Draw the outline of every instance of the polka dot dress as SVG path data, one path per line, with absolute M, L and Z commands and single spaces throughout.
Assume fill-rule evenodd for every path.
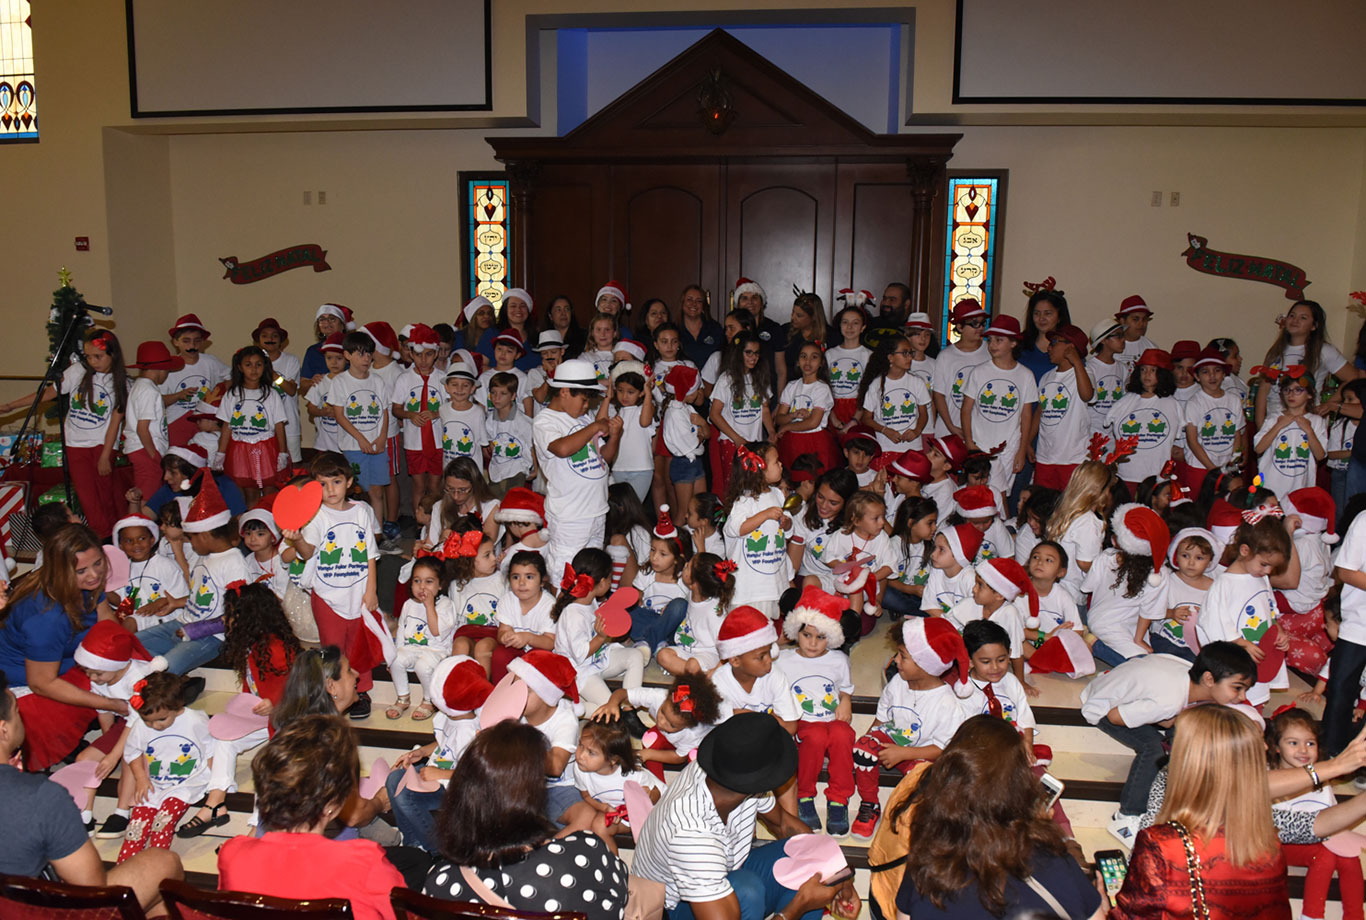
M 591 833 L 576 833 L 559 840 L 552 840 L 528 853 L 523 860 L 494 869 L 479 870 L 479 878 L 486 886 L 518 909 L 540 912 L 576 912 L 586 914 L 589 920 L 620 920 L 624 915 L 628 889 L 627 866 L 609 851 L 601 840 Z M 427 895 L 452 900 L 481 901 L 466 884 L 458 867 L 444 860 L 437 863 L 429 874 L 423 890 Z

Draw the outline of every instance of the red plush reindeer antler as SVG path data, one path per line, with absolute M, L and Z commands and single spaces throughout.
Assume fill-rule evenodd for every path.
M 1105 450 L 1109 439 L 1105 434 L 1097 432 L 1092 435 L 1088 448 L 1088 459 L 1097 462 L 1102 462 L 1105 454 Z
M 1115 445 L 1115 450 L 1104 460 L 1107 465 L 1113 466 L 1136 453 L 1139 440 L 1139 435 L 1134 435 L 1117 439 Z

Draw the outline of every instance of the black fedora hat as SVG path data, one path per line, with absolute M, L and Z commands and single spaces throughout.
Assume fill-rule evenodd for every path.
M 797 749 L 794 739 L 771 714 L 740 711 L 722 723 L 706 735 L 698 749 L 698 763 L 707 776 L 726 789 L 746 795 L 775 790 L 795 774 L 797 763 Z

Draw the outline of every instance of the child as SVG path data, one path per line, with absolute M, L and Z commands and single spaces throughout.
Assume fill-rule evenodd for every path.
M 1107 422 L 1108 416 L 1117 401 L 1123 396 L 1128 366 L 1117 359 L 1124 349 L 1124 326 L 1116 320 L 1107 318 L 1100 321 L 1093 327 L 1090 337 L 1090 351 L 1086 360 L 1085 370 L 1093 382 L 1094 396 L 1088 403 L 1089 436 L 1099 433 L 1109 437 L 1110 433 Z
M 534 418 L 545 406 L 549 399 L 549 382 L 553 377 L 555 369 L 565 356 L 566 344 L 562 335 L 559 331 L 552 328 L 541 332 L 534 348 L 540 359 L 540 364 L 526 372 L 526 386 L 532 406 L 530 414 Z
M 998 445 L 1004 445 L 992 462 L 989 484 L 1003 494 L 1010 490 L 1015 474 L 1022 470 L 1027 460 L 1027 433 L 1031 431 L 1039 395 L 1033 372 L 1018 363 L 1021 335 L 1018 322 L 1013 316 L 999 315 L 993 318 L 985 333 L 990 360 L 974 368 L 965 385 L 961 417 L 964 442 L 969 451 L 995 451 Z
M 859 392 L 861 410 L 858 417 L 860 424 L 868 426 L 876 435 L 880 449 L 885 450 L 919 449 L 921 433 L 931 418 L 929 393 L 921 379 L 910 372 L 914 360 L 912 347 L 903 335 L 894 335 L 881 342 L 870 360 Z
M 602 615 L 596 612 L 600 601 L 610 591 L 612 569 L 610 557 L 602 549 L 586 548 L 579 551 L 565 571 L 558 596 L 550 612 L 550 618 L 556 624 L 554 651 L 571 662 L 577 673 L 576 682 L 580 696 L 596 707 L 605 703 L 611 694 L 604 681 L 618 676 L 626 689 L 642 685 L 644 664 L 648 660 L 649 648 L 626 647 L 606 633 Z
M 672 507 L 690 509 L 694 496 L 706 491 L 705 469 L 701 459 L 706 450 L 702 443 L 711 435 L 711 429 L 705 418 L 685 400 L 696 391 L 698 377 L 696 368 L 679 363 L 663 379 L 660 435 L 656 447 L 657 459 L 667 459 L 666 495 L 672 494 Z M 660 458 L 661 447 L 667 457 Z
M 1329 429 L 1326 451 L 1327 465 L 1330 471 L 1330 492 L 1337 508 L 1344 508 L 1349 497 L 1347 491 L 1347 474 L 1356 434 L 1363 411 L 1363 402 L 1366 398 L 1366 381 L 1360 382 L 1353 380 L 1340 388 L 1341 405 L 1347 409 L 1340 413 Z
M 866 318 L 862 310 L 854 307 L 846 307 L 835 316 L 835 325 L 840 334 L 840 345 L 826 350 L 825 357 L 828 368 L 834 403 L 833 413 L 836 421 L 832 424 L 842 433 L 852 425 L 859 410 L 858 396 L 865 371 L 872 356 L 871 350 L 861 344 L 862 335 L 866 324 Z
M 983 534 L 977 556 L 973 560 L 974 564 L 994 558 L 1013 558 L 1015 551 L 1014 539 L 1006 525 L 997 515 L 999 505 L 996 493 L 989 486 L 977 485 L 963 488 L 954 493 L 954 507 L 960 517 Z
M 297 400 L 300 384 L 301 362 L 295 355 L 285 352 L 284 348 L 288 342 L 288 334 L 273 317 L 260 322 L 252 334 L 253 343 L 264 350 L 273 367 L 272 385 L 283 403 L 288 453 L 292 462 L 297 463 L 302 460 L 300 419 Z
M 1291 535 L 1298 521 L 1293 517 L 1283 519 L 1278 515 L 1259 516 L 1257 512 L 1244 512 L 1244 519 L 1224 553 L 1225 570 L 1215 579 L 1207 595 L 1196 626 L 1200 644 L 1223 640 L 1233 642 L 1245 649 L 1257 663 L 1257 681 L 1248 691 L 1248 701 L 1258 709 L 1268 701 L 1271 690 L 1289 688 L 1284 652 L 1289 648 L 1289 635 L 1281 632 L 1275 622 L 1279 613 L 1267 575 L 1294 572 L 1297 576 L 1299 565 Z
M 344 336 L 341 332 L 330 335 L 321 343 L 320 350 L 325 362 L 326 375 L 320 382 L 308 388 L 305 397 L 309 417 L 313 419 L 316 431 L 314 447 L 317 452 L 336 451 L 340 449 L 339 433 L 340 426 L 332 406 L 327 402 L 328 384 L 346 370 L 346 360 L 343 347 Z
M 217 416 L 224 394 L 224 389 L 215 389 L 214 393 L 200 403 L 185 418 L 197 426 L 197 431 L 190 439 L 187 447 L 192 448 L 198 446 L 204 450 L 208 461 L 207 467 L 216 473 L 223 472 L 225 458 L 219 449 L 223 428 L 223 424 Z
M 1033 548 L 1042 539 L 1046 524 L 1056 508 L 1060 493 L 1056 490 L 1035 485 L 1024 488 L 1021 492 L 1014 536 L 1014 558 L 1023 565 L 1027 563 Z
M 451 654 L 452 642 L 456 619 L 455 607 L 445 592 L 442 561 L 436 557 L 426 556 L 415 560 L 409 583 L 410 596 L 398 616 L 398 635 L 394 655 L 387 663 L 395 686 L 396 700 L 385 712 L 387 720 L 398 720 L 411 706 L 408 671 L 416 671 L 423 693 L 423 703 L 413 715 L 414 721 L 422 721 L 433 716 L 436 710 L 432 679 L 434 672 L 442 660 Z
M 920 379 L 928 392 L 933 393 L 933 382 L 936 366 L 936 359 L 929 353 L 936 331 L 927 313 L 916 312 L 908 315 L 905 324 L 905 335 L 912 348 L 912 362 L 911 373 Z M 933 400 L 931 400 L 927 428 L 932 428 L 934 423 L 935 409 Z
M 1102 550 L 1105 534 L 1105 518 L 1109 512 L 1110 485 L 1113 474 L 1108 466 L 1098 461 L 1090 460 L 1083 462 L 1073 474 L 1058 500 L 1056 507 L 1044 530 L 1044 537 L 1061 545 L 1069 560 L 1062 584 L 1077 605 L 1083 601 L 1083 581 Z
M 922 616 L 922 599 L 929 576 L 935 536 L 938 525 L 938 511 L 934 502 L 924 496 L 908 498 L 900 505 L 893 529 L 893 548 L 899 556 L 894 577 L 887 578 L 882 598 L 882 608 L 888 611 L 893 623 L 908 615 Z
M 975 567 L 975 579 L 971 597 L 959 601 L 945 617 L 961 631 L 971 622 L 985 620 L 999 624 L 1009 637 L 1010 667 L 1029 695 L 1038 695 L 1037 689 L 1024 682 L 1023 661 L 1023 644 L 1025 624 L 1028 619 L 1039 620 L 1039 609 L 1037 595 L 1025 569 L 1011 558 L 995 558 Z M 1028 604 L 1023 610 L 1014 603 L 1023 593 Z
M 1228 642 L 1216 642 L 1203 646 L 1193 664 L 1170 655 L 1155 654 L 1129 660 L 1091 680 L 1081 693 L 1081 712 L 1086 721 L 1136 753 L 1122 789 L 1118 807 L 1107 827 L 1126 847 L 1132 847 L 1161 760 L 1166 754 L 1164 743 L 1172 719 L 1188 706 L 1203 703 L 1238 705 L 1246 701 L 1246 693 L 1256 680 L 1256 665 L 1246 651 Z
M 615 483 L 608 487 L 608 510 L 605 523 L 605 548 L 612 561 L 612 591 L 622 584 L 632 584 L 642 565 L 648 564 L 652 521 L 632 486 L 626 483 Z
M 1027 571 L 1039 603 L 1038 618 L 1026 618 L 1024 633 L 1025 637 L 1024 654 L 1027 661 L 1051 638 L 1066 630 L 1081 633 L 1085 627 L 1077 606 L 1070 594 L 1060 585 L 1070 564 L 1065 550 L 1057 543 L 1045 540 L 1036 544 L 1029 557 Z
M 700 374 L 695 363 L 681 356 L 681 336 L 679 328 L 667 320 L 654 328 L 652 335 L 653 364 L 647 365 L 652 373 L 647 381 L 657 402 L 655 418 L 659 421 L 659 434 L 653 446 L 653 473 L 651 491 L 655 505 L 671 503 L 678 508 L 687 508 L 687 496 L 680 498 L 671 483 L 670 466 L 672 457 L 694 458 L 702 452 L 691 417 L 696 414 L 690 409 L 675 418 L 675 434 L 686 446 L 687 450 L 670 452 L 664 442 L 665 411 L 671 401 L 701 401 Z M 703 466 L 698 460 L 694 476 L 690 470 L 683 470 L 683 475 L 676 477 L 689 485 L 706 478 Z M 676 368 L 682 368 L 675 379 L 684 384 L 678 391 L 668 385 L 668 376 Z M 699 414 L 698 420 L 706 422 Z
M 851 497 L 845 507 L 845 525 L 832 535 L 823 554 L 823 561 L 830 566 L 861 559 L 857 568 L 833 579 L 835 588 L 862 619 L 862 634 L 867 635 L 876 624 L 883 584 L 899 560 L 885 527 L 886 507 L 880 496 L 868 491 L 858 491 Z
M 1278 627 L 1292 639 L 1286 658 L 1290 666 L 1304 673 L 1317 674 L 1322 670 L 1332 649 L 1332 641 L 1325 631 L 1324 601 L 1333 585 L 1330 545 L 1338 540 L 1335 533 L 1336 507 L 1328 491 L 1317 487 L 1309 487 L 1289 493 L 1280 502 L 1287 515 L 1298 515 L 1301 525 L 1291 536 L 1299 562 L 1299 578 L 1292 581 L 1282 576 L 1272 578 L 1272 586 L 1280 591 L 1276 599 L 1279 612 Z
M 373 321 L 362 326 L 359 331 L 369 336 L 374 346 L 370 376 L 374 381 L 386 419 L 385 437 L 379 443 L 387 464 L 388 483 L 383 487 L 383 504 L 374 504 L 376 516 L 382 523 L 381 551 L 388 553 L 398 553 L 398 541 L 401 534 L 397 521 L 399 510 L 399 491 L 397 479 L 400 472 L 402 444 L 398 418 L 393 414 L 393 402 L 397 381 L 404 372 L 404 368 L 395 356 L 400 350 L 398 339 L 391 325 L 383 321 Z
M 369 717 L 373 667 L 385 660 L 393 641 L 379 619 L 376 568 L 378 522 L 370 505 L 349 501 L 347 495 L 354 481 L 351 465 L 344 456 L 332 452 L 315 456 L 309 467 L 315 480 L 322 484 L 323 502 L 317 513 L 301 530 L 282 531 L 282 537 L 304 560 L 319 557 L 310 595 L 321 643 L 340 647 L 357 674 L 358 699 L 346 713 L 353 721 Z M 354 333 L 348 336 L 348 356 L 353 358 L 352 371 L 345 377 L 336 378 L 360 384 L 369 378 L 353 376 L 357 366 L 368 371 L 368 336 Z M 367 462 L 368 475 L 387 474 L 381 438 L 379 454 L 365 454 L 382 462 L 377 466 Z M 383 434 L 385 423 L 378 398 L 371 391 L 353 390 L 347 401 L 357 394 L 369 391 L 379 420 L 374 429 Z M 366 438 L 354 425 L 348 436 Z
M 839 453 L 828 427 L 834 404 L 834 399 L 823 353 L 823 344 L 812 342 L 801 346 L 796 360 L 800 378 L 788 382 L 781 393 L 776 418 L 779 454 L 786 467 L 802 455 L 813 455 L 825 470 L 839 466 Z
M 588 329 L 588 340 L 579 358 L 592 363 L 598 383 L 605 382 L 608 378 L 616 345 L 619 340 L 617 318 L 612 315 L 596 313 L 590 321 Z
M 273 501 L 266 500 L 239 517 L 239 534 L 248 553 L 246 560 L 249 583 L 264 583 L 279 599 L 283 599 L 285 591 L 289 583 L 289 563 L 282 559 L 279 545 L 280 534 L 272 513 Z
M 962 704 L 967 715 L 988 714 L 1007 720 L 1021 733 L 1030 765 L 1045 764 L 1052 758 L 1049 747 L 1034 744 L 1036 721 L 1025 688 L 1011 668 L 1010 648 L 1012 640 L 1006 629 L 992 620 L 978 619 L 966 624 L 961 632 L 970 663 L 969 694 Z
M 237 351 L 233 357 L 231 380 L 217 412 L 217 418 L 225 424 L 220 434 L 218 449 L 224 460 L 224 470 L 242 490 L 248 506 L 255 503 L 267 485 L 274 485 L 280 472 L 288 467 L 289 459 L 285 428 L 284 406 L 279 394 L 269 385 L 275 374 L 270 361 L 262 348 L 248 346 Z
M 1176 390 L 1173 395 L 1183 405 L 1196 393 L 1201 389 L 1195 377 L 1193 367 L 1202 352 L 1199 343 L 1193 340 L 1178 340 L 1172 345 L 1171 353 Z
M 392 400 L 381 379 L 370 372 L 375 353 L 375 341 L 367 332 L 350 332 L 344 339 L 343 345 L 348 369 L 328 382 L 327 401 L 339 423 L 338 446 L 354 474 L 348 474 L 348 479 L 354 477 L 368 494 L 370 507 L 378 511 L 369 515 L 375 524 L 375 533 L 380 533 L 379 523 L 375 518 L 384 510 L 385 488 L 390 481 L 387 454 L 389 404 Z
M 509 489 L 526 485 L 536 476 L 535 456 L 532 447 L 533 434 L 530 418 L 517 407 L 516 393 L 518 385 L 513 374 L 500 370 L 487 379 L 488 398 L 492 406 L 487 415 L 485 423 L 489 452 L 487 479 L 491 493 L 497 498 L 504 496 Z
M 171 371 L 160 387 L 166 407 L 169 443 L 180 447 L 188 444 L 197 427 L 187 417 L 216 386 L 230 378 L 229 368 L 218 358 L 203 352 L 210 334 L 195 314 L 185 314 L 167 331 L 172 346 L 185 363 L 181 369 Z
M 774 716 L 790 734 L 796 731 L 799 710 L 784 672 L 774 668 L 772 649 L 779 637 L 771 619 L 760 610 L 744 604 L 726 614 L 717 632 L 717 654 L 722 664 L 711 676 L 722 699 L 734 711 L 766 712 Z
M 403 442 L 408 472 L 412 479 L 412 500 L 415 519 L 425 523 L 425 510 L 437 498 L 438 484 L 445 465 L 443 413 L 447 400 L 444 388 L 438 384 L 435 372 L 438 343 L 436 332 L 424 324 L 414 324 L 409 331 L 408 346 L 414 364 L 398 378 L 393 393 L 393 412 L 401 422 Z
M 1134 294 L 1124 299 L 1114 318 L 1124 326 L 1124 348 L 1118 360 L 1128 368 L 1132 368 L 1137 360 L 1141 360 L 1141 355 L 1147 350 L 1156 350 L 1156 345 L 1146 335 L 1152 314 L 1140 295 Z
M 446 466 L 459 457 L 469 458 L 482 475 L 484 468 L 484 446 L 487 442 L 485 431 L 486 410 L 474 403 L 476 375 L 471 365 L 453 360 L 446 371 L 444 382 L 448 400 L 441 405 L 443 460 Z
M 1324 459 L 1327 430 L 1324 419 L 1310 410 L 1315 400 L 1314 378 L 1297 366 L 1288 369 L 1274 381 L 1281 396 L 1282 412 L 1277 416 L 1269 415 L 1254 437 L 1253 449 L 1259 456 L 1258 467 L 1265 487 L 1279 496 L 1316 484 L 1317 461 Z
M 512 402 L 523 410 L 524 415 L 531 397 L 526 384 L 525 372 L 516 367 L 516 362 L 526 355 L 525 344 L 520 333 L 515 329 L 509 328 L 498 333 L 493 340 L 493 366 L 483 371 L 479 377 L 478 390 L 482 396 L 477 400 L 487 411 L 495 408 L 490 390 L 491 381 L 496 374 L 510 374 L 516 380 L 512 390 Z
M 607 703 L 590 715 L 594 721 L 613 721 L 621 717 L 621 706 L 626 704 L 649 713 L 655 722 L 655 731 L 646 733 L 640 755 L 645 769 L 664 782 L 664 765 L 686 765 L 706 734 L 717 724 L 730 714 L 709 678 L 701 674 L 677 677 L 669 687 L 644 686 L 630 690 L 621 689 L 615 690 Z
M 1361 860 L 1358 855 L 1340 855 L 1324 843 L 1300 844 L 1281 842 L 1287 865 L 1308 867 L 1303 894 L 1302 918 L 1319 918 L 1324 916 L 1329 884 L 1333 875 L 1338 875 L 1343 920 L 1362 920 L 1364 889 Z M 1317 723 L 1308 712 L 1297 708 L 1286 708 L 1278 712 L 1267 725 L 1268 766 L 1272 769 L 1312 769 L 1319 758 L 1319 731 Z M 1316 784 L 1316 788 L 1302 794 L 1273 802 L 1273 812 L 1317 813 L 1338 804 L 1332 788 Z
M 983 346 L 983 332 L 987 324 L 988 314 L 974 297 L 964 297 L 953 305 L 948 319 L 958 340 L 941 349 L 936 357 L 935 376 L 931 389 L 935 404 L 936 434 L 942 437 L 952 434 L 964 439 L 964 432 L 960 429 L 962 401 L 968 378 L 976 367 L 990 360 L 989 350 Z
M 544 505 L 544 496 L 525 487 L 514 487 L 504 497 L 493 514 L 494 519 L 505 531 L 498 554 L 499 569 L 506 575 L 513 555 L 524 550 L 540 553 L 544 548 L 548 539 L 546 528 Z
M 172 559 L 157 552 L 160 530 L 155 522 L 140 515 L 133 515 L 119 520 L 113 527 L 113 541 L 130 559 L 129 583 L 123 588 L 110 594 L 109 603 L 122 620 L 131 615 L 138 631 L 156 625 L 164 618 L 184 608 L 189 593 L 182 568 Z
M 512 661 L 535 649 L 550 650 L 555 646 L 557 629 L 552 613 L 554 598 L 542 554 L 521 550 L 512 556 L 508 572 L 507 589 L 497 601 L 498 611 L 493 639 L 481 638 L 474 644 L 475 657 L 483 664 L 495 683 L 504 677 Z M 457 632 L 457 649 L 462 638 Z
M 1182 482 L 1188 491 L 1198 492 L 1210 470 L 1226 468 L 1243 449 L 1242 441 L 1246 424 L 1240 395 L 1223 386 L 1229 367 L 1217 351 L 1206 350 L 1194 361 L 1193 368 L 1199 389 L 1184 402 L 1185 462 L 1179 467 Z
M 871 468 L 872 461 L 881 455 L 882 450 L 872 429 L 860 424 L 848 427 L 841 439 L 841 448 L 845 456 L 849 471 L 856 476 L 858 488 L 871 487 L 878 475 L 878 471 Z
M 509 663 L 507 670 L 528 686 L 529 693 L 522 720 L 541 731 L 549 743 L 545 768 L 548 784 L 545 809 L 546 815 L 558 817 L 567 807 L 582 800 L 566 768 L 577 745 L 580 729 L 575 707 L 580 701 L 576 685 L 573 665 L 564 657 L 543 649 L 533 649 L 524 656 Z
M 928 457 L 919 450 L 909 449 L 901 452 L 885 467 L 884 474 L 887 480 L 884 491 L 888 520 L 886 527 L 891 533 L 891 522 L 903 501 L 908 497 L 920 497 L 924 486 L 930 481 L 932 470 Z
M 254 714 L 268 716 L 282 700 L 290 668 L 303 647 L 290 627 L 277 597 L 262 585 L 248 585 L 228 596 L 223 659 L 235 672 L 243 691 L 261 699 L 253 708 Z M 237 789 L 236 770 L 238 756 L 266 742 L 270 733 L 268 728 L 260 728 L 236 739 L 214 739 L 210 748 L 212 767 L 208 794 L 203 806 L 176 834 L 182 838 L 192 838 L 230 822 L 224 806 L 227 794 Z
M 1147 612 L 1167 610 L 1167 579 L 1163 569 L 1170 538 L 1166 523 L 1151 509 L 1137 504 L 1126 504 L 1118 507 L 1110 518 L 1115 547 L 1102 551 L 1086 574 L 1081 590 L 1092 595 L 1087 623 L 1095 639 L 1091 650 L 1097 660 L 1114 666 L 1132 657 L 1153 652 L 1146 639 L 1148 628 Z
M 827 551 L 835 534 L 844 527 L 847 515 L 847 503 L 858 491 L 855 478 L 848 470 L 836 469 L 825 472 L 816 482 L 812 495 L 797 514 L 793 516 L 792 537 L 788 544 L 791 564 L 801 578 L 801 585 L 818 585 L 828 592 L 834 592 L 836 578 L 827 561 Z
M 1171 539 L 1168 562 L 1172 572 L 1168 579 L 1167 615 L 1159 620 L 1153 617 L 1146 618 L 1151 624 L 1149 642 L 1154 652 L 1174 655 L 1193 662 L 1200 647 L 1197 631 L 1198 618 L 1213 580 L 1209 573 L 1214 570 L 1217 560 L 1214 548 L 1220 544 L 1213 534 L 1202 528 L 1183 528 Z
M 568 807 L 559 819 L 565 824 L 560 834 L 592 830 L 612 852 L 617 853 L 614 826 L 627 826 L 624 784 L 628 781 L 635 782 L 645 789 L 652 802 L 658 802 L 665 784 L 643 768 L 640 758 L 632 744 L 631 736 L 622 725 L 602 721 L 591 721 L 582 728 L 576 750 L 568 771 L 583 800 Z
M 669 514 L 669 506 L 660 507 L 658 519 L 653 531 L 648 567 L 636 576 L 633 586 L 640 591 L 640 603 L 631 610 L 632 619 L 631 640 L 649 650 L 651 657 L 666 645 L 685 618 L 688 604 L 688 591 L 682 580 L 682 573 L 693 552 L 683 541 Z
M 737 564 L 736 579 L 738 592 L 750 605 L 764 611 L 772 620 L 779 617 L 778 600 L 791 579 L 790 562 L 785 547 L 792 520 L 783 510 L 784 497 L 776 485 L 782 480 L 783 468 L 776 448 L 761 440 L 738 445 L 732 465 L 723 532 L 730 546 L 731 557 Z M 724 377 L 717 388 L 725 384 Z
M 451 654 L 472 656 L 490 671 L 498 632 L 498 606 L 507 588 L 507 581 L 498 568 L 493 540 L 481 529 L 477 520 L 471 516 L 456 515 L 452 519 L 448 535 L 443 540 L 438 553 L 445 561 L 442 573 L 455 616 L 455 622 L 452 631 Z
M 1120 466 L 1120 476 L 1133 494 L 1145 478 L 1158 475 L 1168 460 L 1174 457 L 1185 415 L 1181 404 L 1174 399 L 1175 384 L 1170 354 L 1155 348 L 1144 351 L 1138 358 L 1129 377 L 1125 394 L 1113 407 L 1107 417 L 1110 435 L 1116 439 L 1135 436 L 1139 438 L 1135 451 Z
M 726 556 L 725 541 L 719 529 L 724 520 L 724 511 L 720 498 L 712 492 L 696 492 L 689 503 L 685 522 L 692 545 L 693 555 L 703 552 L 709 552 L 719 556 Z
M 617 455 L 612 464 L 612 482 L 629 484 L 642 503 L 650 493 L 654 475 L 654 436 L 658 427 L 653 399 L 654 386 L 646 386 L 645 366 L 638 361 L 622 361 L 613 366 L 610 374 L 613 396 L 610 414 L 622 418 L 622 435 Z
M 694 556 L 684 567 L 683 580 L 689 591 L 689 604 L 684 621 L 675 633 L 672 644 L 656 653 L 658 664 L 669 674 L 676 676 L 710 673 L 721 662 L 717 650 L 717 632 L 734 596 L 736 563 L 708 552 L 702 552 Z
M 1352 738 L 1356 732 L 1351 716 L 1366 665 L 1366 515 L 1358 514 L 1350 525 L 1334 560 L 1334 574 L 1343 584 L 1340 597 L 1340 623 L 1330 663 L 1331 671 L 1326 690 L 1323 724 L 1323 748 L 1330 756 L 1341 750 Z
M 796 644 L 780 652 L 777 665 L 787 680 L 799 712 L 797 794 L 800 819 L 816 833 L 822 828 L 814 803 L 817 778 L 828 757 L 830 763 L 827 790 L 827 830 L 833 836 L 843 836 L 849 832 L 848 802 L 854 791 L 854 771 L 852 752 L 856 736 L 851 724 L 853 686 L 848 655 L 838 650 L 844 638 L 840 620 L 846 600 L 809 585 L 784 623 L 784 633 Z
M 1087 406 L 1094 397 L 1094 387 L 1082 357 L 1088 349 L 1087 337 L 1078 327 L 1068 324 L 1049 332 L 1048 357 L 1054 367 L 1044 374 L 1038 385 L 1039 410 L 1031 421 L 1032 435 L 1037 435 L 1034 482 L 1043 487 L 1059 490 L 1065 488 L 1075 467 L 1086 459 L 1089 439 L 1090 418 Z
M 134 777 L 133 806 L 125 839 L 116 861 L 120 864 L 147 847 L 169 849 L 174 829 L 190 804 L 205 794 L 210 782 L 210 752 L 213 742 L 208 729 L 209 718 L 203 711 L 187 709 L 182 697 L 183 682 L 181 677 L 164 671 L 150 674 L 136 684 L 128 707 L 139 716 L 129 722 L 123 756 Z
M 925 435 L 921 438 L 925 454 L 930 463 L 930 479 L 921 486 L 921 495 L 933 501 L 947 515 L 953 506 L 952 495 L 960 487 L 954 476 L 962 467 L 968 456 L 968 452 L 960 437 L 951 434 L 945 436 Z
M 126 404 L 124 452 L 132 464 L 134 486 L 150 497 L 160 486 L 160 459 L 169 447 L 164 402 L 159 388 L 172 370 L 180 370 L 184 365 L 183 359 L 171 355 L 165 345 L 155 340 L 138 345 L 137 361 L 127 367 L 143 371 L 129 390 Z
M 762 360 L 763 342 L 755 332 L 741 332 L 722 353 L 721 371 L 712 393 L 709 420 L 715 431 L 709 446 L 713 490 L 720 494 L 729 494 L 729 480 L 733 466 L 733 459 L 741 445 L 757 441 L 766 434 L 770 440 L 776 440 L 769 405 L 773 392 L 768 362 Z
M 976 576 L 972 563 L 980 548 L 983 533 L 969 524 L 951 525 L 935 534 L 929 559 L 931 568 L 922 593 L 921 611 L 925 616 L 944 616 L 959 602 L 970 595 L 975 585 Z
M 889 680 L 879 699 L 873 728 L 854 743 L 855 784 L 861 801 L 851 832 L 857 837 L 870 838 L 881 814 L 878 796 L 879 767 L 890 767 L 906 775 L 918 761 L 935 761 L 966 717 L 960 701 L 968 693 L 969 667 L 966 649 L 957 631 L 944 619 L 911 617 L 888 634 L 896 650 L 894 661 L 897 674 Z

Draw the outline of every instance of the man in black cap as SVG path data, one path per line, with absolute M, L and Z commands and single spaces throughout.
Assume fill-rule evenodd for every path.
M 697 760 L 672 782 L 645 822 L 636 845 L 632 870 L 639 877 L 665 884 L 669 920 L 819 920 L 824 907 L 833 903 L 840 916 L 857 917 L 860 903 L 850 879 L 836 886 L 825 885 L 817 873 L 792 890 L 774 878 L 774 864 L 785 855 L 781 841 L 754 847 L 754 831 L 758 819 L 779 839 L 811 832 L 804 823 L 778 805 L 772 793 L 794 775 L 798 756 L 793 738 L 770 714 L 739 712 L 710 732 L 699 746 Z

